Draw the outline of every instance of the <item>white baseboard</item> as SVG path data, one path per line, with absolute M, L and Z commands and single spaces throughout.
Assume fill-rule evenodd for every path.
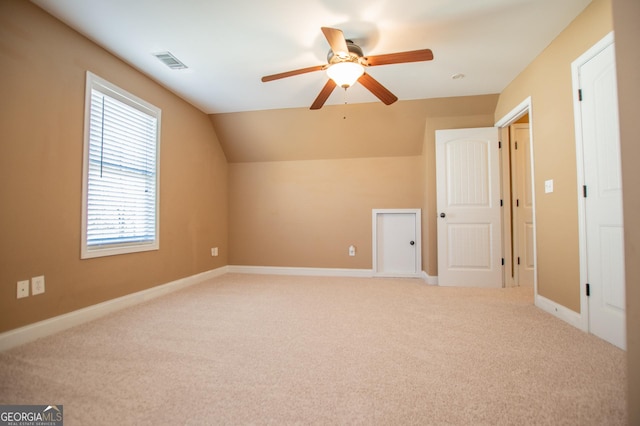
M 376 273 L 372 270 L 366 269 L 330 268 L 283 267 L 231 265 L 227 267 L 229 273 L 259 274 L 272 275 L 314 276 L 358 277 L 363 277 L 367 278 L 371 277 L 408 278 L 415 278 L 424 280 L 428 285 L 438 285 L 437 277 L 430 276 L 423 271 L 413 275 L 399 276 L 396 274 L 390 274 Z
M 381 278 L 397 278 L 418 279 L 423 280 L 424 278 L 422 271 L 421 272 L 410 274 L 387 273 L 383 272 L 379 273 L 375 273 L 371 276 Z
M 64 330 L 93 320 L 113 312 L 153 299 L 227 273 L 227 267 L 225 266 L 154 287 L 74 311 L 0 334 L 0 352 Z
M 540 295 L 535 295 L 535 306 L 546 312 L 551 314 L 558 318 L 583 331 L 587 331 L 584 327 L 584 322 L 581 315 L 574 311 Z
M 432 276 L 428 275 L 425 271 L 422 271 L 421 277 L 427 284 L 437 286 L 438 284 L 438 277 L 436 276 Z
M 331 268 L 317 268 L 295 267 L 284 267 L 256 266 L 231 265 L 227 267 L 229 273 L 257 274 L 272 275 L 312 276 L 326 276 L 349 277 L 373 277 L 373 270 L 365 269 Z

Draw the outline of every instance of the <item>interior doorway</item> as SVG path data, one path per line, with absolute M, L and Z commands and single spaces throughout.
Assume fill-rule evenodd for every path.
M 443 286 L 503 287 L 502 246 L 500 188 L 499 135 L 498 129 L 494 127 L 479 128 L 436 130 L 436 178 L 438 257 L 438 285 Z
M 502 222 L 504 237 L 503 241 L 504 265 L 504 287 L 527 286 L 532 286 L 537 296 L 537 289 L 535 211 L 534 170 L 531 99 L 528 98 L 495 124 L 500 130 L 502 145 L 501 153 L 502 175 L 502 195 L 503 201 Z

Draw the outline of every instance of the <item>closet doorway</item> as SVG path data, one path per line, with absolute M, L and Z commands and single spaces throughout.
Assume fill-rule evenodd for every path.
M 531 99 L 527 98 L 496 124 L 501 130 L 502 147 L 501 152 L 503 204 L 504 256 L 504 287 L 527 286 L 533 287 L 537 295 L 536 282 L 536 257 L 535 206 L 533 144 Z

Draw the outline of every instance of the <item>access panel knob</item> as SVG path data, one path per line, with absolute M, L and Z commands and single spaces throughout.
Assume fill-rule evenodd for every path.
M 444 213 L 440 213 L 440 217 L 443 218 L 445 218 L 446 214 L 443 212 Z
M 414 241 L 410 241 L 410 245 L 414 246 L 413 245 L 416 243 Z

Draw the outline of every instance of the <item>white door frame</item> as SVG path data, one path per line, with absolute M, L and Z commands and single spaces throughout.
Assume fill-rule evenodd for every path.
M 536 306 L 540 305 L 537 287 L 538 264 L 537 260 L 536 223 L 536 205 L 535 188 L 534 155 L 533 121 L 532 104 L 531 97 L 528 97 L 503 117 L 496 122 L 495 126 L 501 129 L 507 128 L 512 124 L 525 115 L 529 114 L 529 132 L 530 144 L 529 144 L 531 167 L 532 197 L 532 217 L 534 230 L 533 235 L 534 277 L 534 298 Z M 509 252 L 510 247 L 504 247 L 503 253 Z M 504 183 L 505 176 L 503 174 L 502 178 Z M 505 267 L 504 274 L 507 274 Z M 507 282 L 505 275 L 504 282 Z M 508 198 L 510 199 L 510 194 Z
M 583 150 L 582 120 L 580 102 L 578 91 L 580 87 L 579 71 L 581 66 L 585 64 L 608 46 L 614 42 L 614 34 L 611 32 L 603 38 L 574 61 L 571 66 L 572 72 L 572 81 L 575 130 L 576 154 L 577 178 L 578 206 L 579 242 L 580 286 L 580 309 L 579 328 L 586 332 L 589 332 L 589 299 L 586 292 L 587 276 L 587 250 L 586 227 L 586 216 L 585 205 L 583 195 L 583 189 L 585 173 L 584 167 Z
M 414 214 L 416 222 L 415 225 L 416 234 L 415 238 L 416 256 L 416 270 L 415 274 L 405 275 L 401 275 L 403 277 L 422 278 L 422 256 L 421 249 L 422 245 L 421 238 L 421 209 L 372 209 L 372 244 L 373 266 L 373 276 L 387 276 L 400 277 L 400 275 L 384 273 L 378 271 L 377 225 L 379 214 Z

